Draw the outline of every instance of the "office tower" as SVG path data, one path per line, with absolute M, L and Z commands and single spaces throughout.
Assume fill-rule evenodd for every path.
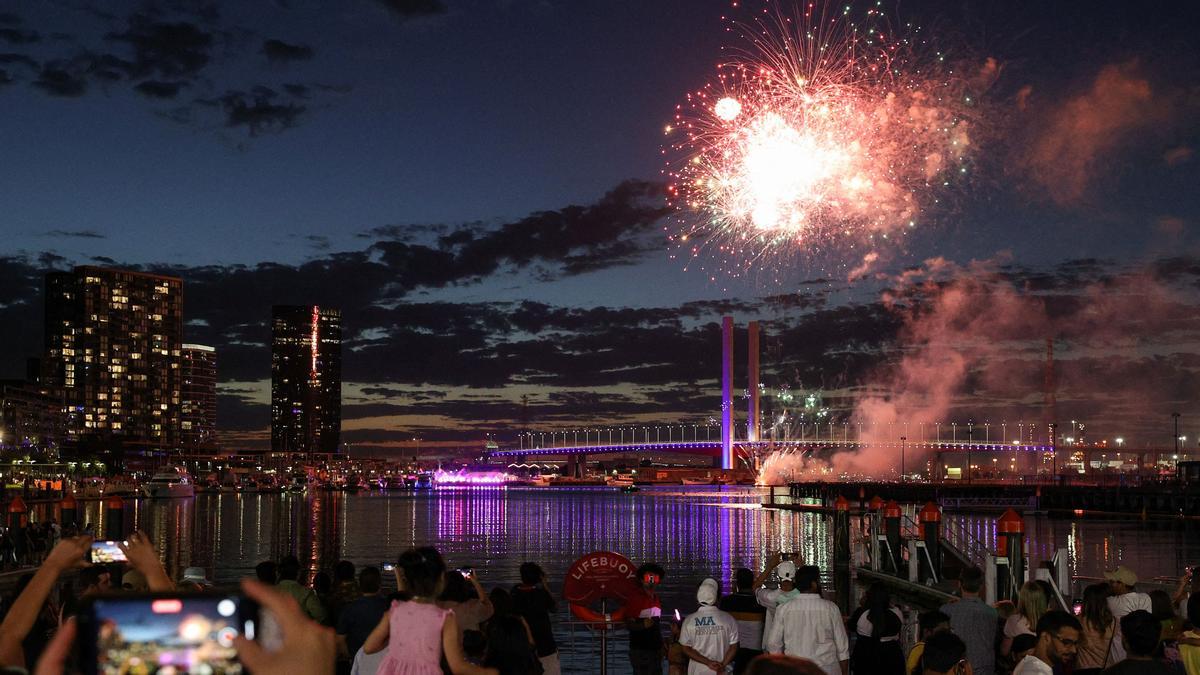
M 216 410 L 217 404 L 216 387 L 217 375 L 216 352 L 213 347 L 196 344 L 182 344 L 181 418 L 180 441 L 183 448 L 193 450 L 214 449 L 216 444 Z
M 113 442 L 150 449 L 177 448 L 180 424 L 180 369 L 182 322 L 182 282 L 179 278 L 82 265 L 69 272 L 54 272 L 46 276 L 44 385 L 63 392 L 68 442 Z
M 340 432 L 341 368 L 341 318 L 339 310 L 310 305 L 302 306 L 274 306 L 272 313 L 272 452 L 304 454 L 337 452 Z

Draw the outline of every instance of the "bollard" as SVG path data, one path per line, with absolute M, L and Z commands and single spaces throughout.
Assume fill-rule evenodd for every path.
M 869 511 L 879 511 L 883 508 L 884 504 L 884 500 L 876 494 L 868 503 Z
M 997 554 L 1007 557 L 1007 568 L 1003 578 L 998 578 L 998 597 L 1016 600 L 1018 591 L 1024 580 L 1024 524 L 1022 516 L 1010 508 L 997 521 Z
M 111 496 L 105 500 L 106 513 L 105 514 L 105 524 L 104 533 L 105 539 L 113 541 L 119 541 L 124 539 L 124 500 L 119 496 Z
M 859 486 L 858 495 L 859 507 L 861 511 L 866 509 L 865 493 L 865 489 L 863 486 Z
M 901 510 L 896 500 L 889 500 L 883 507 L 884 531 L 891 554 L 895 572 L 900 573 L 900 564 L 902 560 L 901 541 Z
M 71 492 L 67 492 L 60 501 L 60 527 L 65 528 L 75 525 L 78 517 L 78 506 L 77 501 Z
M 19 495 L 14 496 L 8 507 L 8 527 L 12 529 L 19 529 L 24 526 L 27 521 L 28 510 L 24 500 Z
M 839 495 L 834 502 L 834 579 L 836 602 L 844 614 L 853 610 L 850 600 L 850 563 L 851 553 L 849 501 L 843 496 Z
M 940 523 L 943 515 L 935 502 L 929 501 L 922 509 L 919 514 L 919 525 L 921 533 L 929 559 L 930 571 L 933 578 L 940 580 L 942 576 L 942 553 L 940 545 Z

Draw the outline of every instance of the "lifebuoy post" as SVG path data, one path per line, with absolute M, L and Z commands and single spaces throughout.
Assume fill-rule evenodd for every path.
M 606 551 L 595 551 L 579 558 L 570 566 L 564 580 L 563 595 L 572 614 L 600 631 L 601 649 L 600 673 L 607 673 L 607 640 L 609 623 L 622 621 L 625 617 L 624 607 L 610 612 L 610 601 L 625 601 L 640 589 L 636 576 L 636 566 L 625 557 L 617 553 Z M 598 601 L 600 605 L 600 613 L 596 612 L 589 607 Z

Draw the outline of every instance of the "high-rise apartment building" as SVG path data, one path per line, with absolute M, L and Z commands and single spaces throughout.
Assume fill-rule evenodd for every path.
M 216 351 L 213 347 L 195 344 L 182 344 L 181 418 L 180 441 L 183 448 L 192 450 L 211 449 L 216 445 L 216 413 L 217 401 L 216 388 L 217 374 Z
M 304 306 L 274 306 L 272 313 L 272 451 L 278 453 L 304 454 L 338 452 L 341 416 L 341 321 L 340 310 L 308 305 Z
M 46 276 L 44 385 L 63 391 L 68 442 L 119 442 L 154 449 L 170 449 L 178 446 L 180 424 L 181 388 L 182 282 L 179 278 L 82 265 L 69 272 L 53 272 Z

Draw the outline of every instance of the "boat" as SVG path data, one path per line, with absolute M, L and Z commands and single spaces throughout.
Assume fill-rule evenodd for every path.
M 620 492 L 627 494 L 635 493 L 640 491 L 640 488 L 635 485 L 631 484 L 622 487 Z
M 713 478 L 693 478 L 685 477 L 681 479 L 683 485 L 688 486 L 713 485 L 717 483 Z
M 195 487 L 187 473 L 176 471 L 168 471 L 156 474 L 142 486 L 143 493 L 149 498 L 186 498 L 195 496 Z

